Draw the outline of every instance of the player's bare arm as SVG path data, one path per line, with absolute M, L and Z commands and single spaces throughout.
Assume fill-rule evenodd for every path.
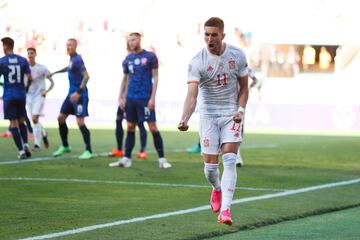
M 52 90 L 54 86 L 54 82 L 51 76 L 49 76 L 51 75 L 47 76 L 47 78 L 50 82 L 50 85 L 48 89 L 41 94 L 43 95 L 41 96 L 46 97 L 47 93 L 51 91 Z
M 250 84 L 250 88 L 252 88 L 256 85 L 258 80 L 257 79 L 254 75 L 251 79 L 252 79 L 252 83 Z
M 80 89 L 85 89 L 88 81 L 89 79 L 89 75 L 87 71 L 83 71 L 82 74 L 83 78 L 81 83 L 80 85 Z
M 82 74 L 82 76 L 83 78 L 79 88 L 78 91 L 74 92 L 70 97 L 71 102 L 76 102 L 80 99 L 82 92 L 86 87 L 87 83 L 89 79 L 89 75 L 87 71 L 83 71 Z
M 67 71 L 68 69 L 68 67 L 66 67 L 50 74 L 49 76 L 51 77 L 56 74 L 61 73 L 63 73 Z
M 153 69 L 152 72 L 153 78 L 153 82 L 152 91 L 150 99 L 148 103 L 148 107 L 151 111 L 155 109 L 155 99 L 158 83 L 158 69 Z
M 248 99 L 249 88 L 248 87 L 248 75 L 241 77 L 238 78 L 238 79 L 240 87 L 238 104 L 239 108 L 233 119 L 236 123 L 240 123 L 242 121 L 244 114 L 246 106 Z
M 188 84 L 188 90 L 186 98 L 184 103 L 183 112 L 180 122 L 178 125 L 178 129 L 181 131 L 187 131 L 189 127 L 188 124 L 188 122 L 192 114 L 195 110 L 197 101 L 198 91 L 198 83 L 192 82 Z
M 119 104 L 119 107 L 123 110 L 125 110 L 126 97 L 128 86 L 128 79 L 129 75 L 128 74 L 124 74 L 123 77 L 120 88 L 119 96 L 118 100 Z

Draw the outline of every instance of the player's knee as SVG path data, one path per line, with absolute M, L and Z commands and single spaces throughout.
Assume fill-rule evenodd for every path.
M 213 164 L 217 164 L 219 162 L 218 159 L 218 155 L 207 154 L 203 153 L 203 158 L 205 163 Z
M 224 143 L 221 147 L 221 151 L 224 153 L 234 153 L 236 154 L 238 150 L 240 143 Z
M 148 122 L 150 123 L 148 124 L 150 132 L 153 133 L 158 132 L 158 130 L 157 126 L 155 122 L 150 122 L 152 123 Z
M 136 124 L 137 123 L 129 122 L 127 124 L 127 131 L 131 132 L 135 132 Z
M 84 118 L 80 117 L 78 117 L 77 119 L 76 117 L 77 124 L 80 128 L 82 126 L 85 125 Z
M 65 116 L 61 115 L 59 115 L 57 119 L 59 124 L 64 124 L 65 122 Z
M 10 120 L 10 128 L 15 128 L 19 127 L 18 121 L 16 120 Z

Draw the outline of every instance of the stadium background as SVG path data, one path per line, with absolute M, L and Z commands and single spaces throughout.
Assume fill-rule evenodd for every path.
M 360 33 L 351 26 L 360 19 L 353 0 L 339 5 L 337 1 L 287 1 L 283 0 L 267 1 L 215 1 L 177 1 L 155 0 L 125 1 L 116 2 L 108 0 L 98 1 L 49 1 L 39 0 L 25 1 L 19 0 L 7 1 L 1 0 L 0 5 L 0 23 L 1 37 L 10 36 L 16 40 L 16 52 L 26 57 L 26 47 L 35 46 L 38 50 L 38 62 L 44 64 L 53 72 L 67 65 L 68 59 L 65 47 L 66 38 L 76 37 L 80 43 L 78 51 L 83 57 L 91 78 L 89 83 L 90 99 L 88 122 L 90 126 L 105 127 L 113 127 L 117 104 L 118 91 L 122 75 L 121 63 L 126 54 L 126 34 L 136 30 L 143 34 L 143 47 L 157 52 L 160 63 L 160 82 L 157 97 L 157 113 L 160 126 L 174 128 L 179 120 L 186 91 L 187 65 L 192 56 L 203 47 L 202 24 L 210 16 L 219 16 L 224 19 L 226 26 L 226 42 L 243 48 L 248 56 L 250 64 L 256 71 L 258 77 L 264 80 L 260 95 L 255 91 L 251 92 L 247 112 L 246 125 L 248 130 L 264 132 L 296 132 L 356 134 L 360 133 L 360 100 L 357 93 L 360 85 L 357 79 L 360 65 L 359 45 Z M 44 121 L 46 125 L 56 125 L 56 117 L 62 101 L 67 92 L 68 82 L 66 74 L 55 76 L 55 89 L 49 94 L 46 105 Z M 307 44 L 313 46 L 317 51 L 316 64 L 309 69 L 304 70 L 301 63 L 302 51 Z M 326 46 L 332 56 L 330 68 L 323 71 L 317 67 L 319 62 L 318 55 L 321 46 Z M 290 63 L 290 49 L 295 49 L 296 62 Z M 196 129 L 198 119 L 195 115 L 192 119 L 192 128 Z
M 17 160 L 13 140 L 0 137 L 0 239 L 63 239 L 152 239 L 209 239 L 214 240 L 257 239 L 358 239 L 360 235 L 359 109 L 358 80 L 360 60 L 359 51 L 360 34 L 356 25 L 359 19 L 356 1 L 317 0 L 291 1 L 278 0 L 226 1 L 201 0 L 193 1 L 123 1 L 15 0 L 0 0 L 0 37 L 11 36 L 16 40 L 16 51 L 26 57 L 26 46 L 36 46 L 39 52 L 38 61 L 53 71 L 68 65 L 65 43 L 69 37 L 76 37 L 80 41 L 79 51 L 84 57 L 90 76 L 90 116 L 87 120 L 90 126 L 95 158 L 83 161 L 77 158 L 83 150 L 83 138 L 76 128 L 68 132 L 73 152 L 57 158 L 50 157 L 60 144 L 56 120 L 60 105 L 68 89 L 67 74 L 55 75 L 56 86 L 47 98 L 46 115 L 41 121 L 46 123 L 51 142 L 50 148 L 35 152 L 31 159 Z M 210 187 L 203 175 L 203 164 L 200 155 L 185 151 L 198 141 L 197 131 L 179 133 L 176 128 L 186 91 L 187 67 L 190 58 L 203 46 L 202 25 L 209 16 L 221 16 L 226 22 L 226 41 L 244 48 L 258 77 L 264 80 L 260 95 L 253 89 L 250 96 L 246 120 L 246 140 L 242 146 L 242 156 L 246 166 L 237 169 L 238 177 L 232 210 L 233 227 L 218 224 L 208 205 Z M 157 98 L 158 117 L 164 140 L 167 160 L 174 166 L 170 169 L 159 169 L 157 155 L 152 143 L 148 141 L 148 158 L 145 162 L 134 157 L 132 168 L 109 168 L 108 164 L 116 159 L 107 157 L 107 153 L 115 145 L 114 130 L 118 90 L 122 76 L 121 63 L 126 54 L 125 35 L 131 31 L 139 31 L 144 34 L 143 47 L 157 51 L 160 61 L 160 82 Z M 316 50 L 315 64 L 308 66 L 301 64 L 307 44 Z M 328 68 L 321 68 L 319 53 L 324 45 L 332 56 Z M 0 132 L 6 131 L 9 122 L 3 120 L 0 106 Z M 197 117 L 193 116 L 191 128 L 196 130 Z M 329 136 L 329 134 L 352 135 L 358 136 Z M 68 121 L 75 126 L 75 119 Z M 260 134 L 264 132 L 277 134 Z

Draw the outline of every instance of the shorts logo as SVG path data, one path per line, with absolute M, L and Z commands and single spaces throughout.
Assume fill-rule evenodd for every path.
M 82 104 L 78 104 L 77 107 L 77 115 L 81 115 L 83 111 L 83 105 Z
M 212 71 L 213 69 L 213 68 L 210 64 L 207 69 L 207 71 Z
M 150 116 L 150 109 L 147 107 L 145 107 L 144 110 L 144 116 L 145 120 L 148 120 Z
M 209 147 L 210 143 L 209 145 L 209 139 L 205 137 L 205 139 L 203 141 L 203 146 L 205 147 Z
M 228 63 L 229 63 L 229 69 L 235 69 L 236 67 L 236 63 L 234 59 L 230 59 Z
M 234 135 L 234 137 L 238 138 L 240 136 L 239 132 L 236 132 Z

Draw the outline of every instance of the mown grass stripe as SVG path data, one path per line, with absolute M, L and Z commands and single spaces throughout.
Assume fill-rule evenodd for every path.
M 174 187 L 197 188 L 211 188 L 211 185 L 182 184 L 163 183 L 147 182 L 137 182 L 125 181 L 103 180 L 80 179 L 55 178 L 40 178 L 18 177 L 0 177 L 0 181 L 33 181 L 50 182 L 54 182 L 77 183 L 100 184 L 112 184 L 135 185 L 157 186 L 164 187 Z M 261 191 L 268 191 L 279 192 L 288 191 L 288 189 L 261 188 L 253 187 L 237 187 L 235 188 L 240 190 Z
M 11 160 L 0 161 L 0 165 L 7 165 L 20 164 L 36 162 L 43 161 L 57 160 L 72 159 L 78 159 L 79 155 L 69 155 L 65 154 L 65 155 L 58 157 L 49 156 L 47 157 L 40 157 L 21 160 L 17 159 Z M 251 144 L 242 146 L 242 149 L 247 149 L 266 148 L 275 148 L 280 147 L 276 144 L 254 144 L 250 145 Z M 186 149 L 170 149 L 165 151 L 168 153 L 186 153 Z M 104 157 L 108 156 L 108 152 L 103 152 L 105 153 L 93 153 L 94 158 L 95 157 Z M 151 150 L 147 152 L 150 153 L 156 153 L 156 151 L 151 151 Z
M 104 228 L 145 221 L 147 220 L 156 219 L 185 214 L 197 212 L 210 209 L 210 205 L 205 205 L 199 207 L 188 209 L 171 212 L 164 213 L 141 217 L 125 220 L 121 220 L 113 222 L 102 224 L 95 225 L 73 229 L 65 231 L 53 233 L 37 236 L 29 237 L 21 240 L 36 240 L 47 239 L 64 236 L 86 232 Z M 262 196 L 251 197 L 234 200 L 232 204 L 237 204 L 256 201 L 275 198 L 287 196 L 319 190 L 324 189 L 338 187 L 353 184 L 360 183 L 360 178 L 357 179 L 353 179 L 351 180 L 338 182 L 325 184 L 312 186 L 278 193 L 261 195 Z

